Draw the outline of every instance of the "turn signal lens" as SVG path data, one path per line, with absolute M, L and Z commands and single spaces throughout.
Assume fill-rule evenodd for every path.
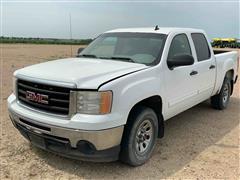
M 110 113 L 112 104 L 112 93 L 111 91 L 107 91 L 105 92 L 101 92 L 101 96 L 100 109 L 100 114 L 105 114 Z

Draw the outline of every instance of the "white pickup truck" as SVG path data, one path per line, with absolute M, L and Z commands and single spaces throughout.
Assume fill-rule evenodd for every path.
M 153 28 L 142 28 L 120 29 L 109 31 L 100 35 L 86 49 L 79 49 L 78 57 L 51 61 L 31 66 L 18 70 L 14 74 L 14 89 L 8 100 L 8 106 L 10 117 L 14 125 L 21 133 L 27 139 L 33 144 L 46 150 L 68 157 L 90 161 L 113 161 L 118 159 L 133 166 L 141 165 L 149 159 L 155 147 L 157 138 L 164 137 L 164 121 L 210 98 L 212 106 L 216 109 L 222 110 L 227 107 L 237 77 L 238 67 L 237 52 L 221 52 L 213 51 L 203 30 L 183 28 Z

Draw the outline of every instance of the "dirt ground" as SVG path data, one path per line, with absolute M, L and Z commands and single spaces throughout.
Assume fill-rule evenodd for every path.
M 195 107 L 190 109 L 171 119 L 166 122 L 165 131 L 165 138 L 158 140 L 157 145 L 152 158 L 144 165 L 140 167 L 133 168 L 119 162 L 107 163 L 95 163 L 85 162 L 63 158 L 51 153 L 46 152 L 30 145 L 17 131 L 10 122 L 7 111 L 7 97 L 10 95 L 12 86 L 12 74 L 15 70 L 31 64 L 39 63 L 48 60 L 66 57 L 70 56 L 70 46 L 60 45 L 20 45 L 1 45 L 2 57 L 1 56 L 2 63 L 0 71 L 2 75 L 1 94 L 3 100 L 1 106 L 1 133 L 0 140 L 1 144 L 0 151 L 0 179 L 77 179 L 158 179 L 162 178 L 169 179 L 184 179 L 188 178 L 211 179 L 237 179 L 240 177 L 239 166 L 239 139 L 240 101 L 239 88 L 240 80 L 236 85 L 227 110 L 222 111 L 218 111 L 211 108 L 209 102 L 202 103 Z M 73 46 L 74 53 L 79 46 Z

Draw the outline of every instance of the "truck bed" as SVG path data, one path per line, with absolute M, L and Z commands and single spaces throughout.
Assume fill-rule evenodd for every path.
M 224 74 L 223 72 L 229 69 L 232 69 L 234 73 L 235 71 L 234 77 L 233 79 L 235 80 L 237 74 L 238 68 L 238 52 L 233 50 L 232 51 L 228 50 L 217 50 L 215 49 L 213 50 L 215 55 L 216 61 L 217 71 L 216 82 L 214 92 L 213 94 L 218 93 L 220 89 L 225 76 L 225 72 Z
M 215 55 L 218 54 L 220 54 L 229 52 L 231 51 L 225 50 L 218 50 L 214 49 L 213 51 Z
M 218 54 L 220 54 L 230 52 L 236 52 L 234 51 L 238 52 L 239 55 L 240 53 L 240 49 L 236 49 L 226 48 L 222 49 L 224 48 L 213 48 L 213 51 L 215 55 Z

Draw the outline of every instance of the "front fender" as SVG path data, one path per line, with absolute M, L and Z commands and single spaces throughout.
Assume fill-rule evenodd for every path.
M 112 90 L 113 92 L 113 96 L 112 113 L 117 113 L 121 114 L 121 122 L 122 124 L 126 124 L 129 113 L 133 106 L 142 100 L 152 96 L 159 95 L 160 95 L 159 87 L 160 85 L 160 78 L 158 78 L 156 68 L 152 67 L 135 73 L 133 73 L 123 77 L 110 82 L 109 83 L 102 86 L 100 90 Z

